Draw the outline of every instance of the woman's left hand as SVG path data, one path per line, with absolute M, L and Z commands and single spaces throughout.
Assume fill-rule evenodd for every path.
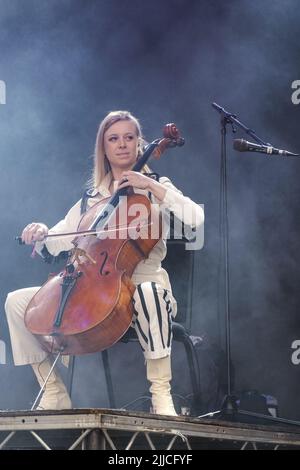
M 142 174 L 138 172 L 132 171 L 124 171 L 120 180 L 119 183 L 118 189 L 123 188 L 130 186 L 140 189 L 148 189 L 149 187 L 149 183 L 151 182 L 151 178 Z

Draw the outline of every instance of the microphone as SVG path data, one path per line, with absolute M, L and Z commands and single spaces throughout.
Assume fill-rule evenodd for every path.
M 233 144 L 233 148 L 238 151 L 242 151 L 240 152 L 246 151 L 264 153 L 270 155 L 293 156 L 299 156 L 299 154 L 297 154 L 284 150 L 278 149 L 268 145 L 261 145 L 246 141 L 247 140 L 241 139 L 234 139 Z

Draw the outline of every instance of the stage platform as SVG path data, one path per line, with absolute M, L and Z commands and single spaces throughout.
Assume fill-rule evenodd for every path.
M 106 409 L 74 409 L 63 411 L 0 411 L 0 449 L 41 449 L 56 450 L 61 449 L 140 450 L 176 450 L 223 449 L 300 449 L 300 427 L 295 425 L 281 426 L 253 424 L 227 421 L 209 418 L 195 418 L 183 416 L 173 417 L 167 417 L 140 412 Z

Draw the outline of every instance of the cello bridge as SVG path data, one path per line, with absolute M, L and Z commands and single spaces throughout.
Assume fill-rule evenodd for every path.
M 86 261 L 90 261 L 92 264 L 96 264 L 96 260 L 93 259 L 85 250 L 81 248 L 76 247 L 72 250 L 72 254 L 71 256 L 72 262 L 76 261 L 78 264 L 79 265 L 83 264 Z

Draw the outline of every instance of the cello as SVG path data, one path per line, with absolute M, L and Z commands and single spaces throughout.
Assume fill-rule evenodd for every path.
M 131 325 L 133 314 L 132 298 L 135 290 L 131 277 L 138 263 L 147 257 L 161 237 L 161 215 L 158 211 L 155 217 L 156 230 L 153 230 L 153 206 L 147 196 L 133 192 L 132 188 L 120 188 L 111 196 L 93 205 L 81 218 L 72 242 L 73 246 L 64 270 L 48 279 L 31 300 L 27 307 L 24 319 L 26 327 L 38 340 L 46 352 L 77 355 L 101 351 L 110 347 L 121 338 Z M 158 159 L 167 148 L 184 145 L 184 141 L 175 124 L 168 124 L 164 127 L 162 139 L 157 139 L 147 146 L 143 155 L 137 161 L 132 170 L 140 172 L 152 154 Z M 70 236 L 70 234 L 50 234 L 45 238 L 57 236 Z M 139 208 L 141 217 L 136 217 L 136 208 Z M 126 210 L 126 219 L 124 224 L 124 205 Z M 118 235 L 111 238 L 111 231 Z

